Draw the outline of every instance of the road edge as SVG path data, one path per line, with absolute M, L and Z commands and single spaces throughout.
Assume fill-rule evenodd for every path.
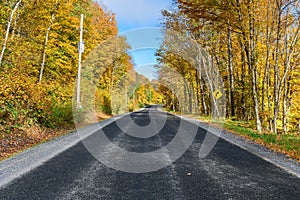
M 237 146 L 249 152 L 278 167 L 299 178 L 300 178 L 300 163 L 297 161 L 293 159 L 289 158 L 284 154 L 276 152 L 264 146 L 246 138 L 240 136 L 224 129 L 222 131 L 221 135 L 217 134 L 217 130 L 221 130 L 218 128 L 213 128 L 211 132 L 213 134 L 232 144 Z M 174 114 L 176 116 L 186 120 L 198 126 L 203 129 L 207 130 L 208 126 L 210 126 L 210 124 L 199 120 L 187 117 Z
M 54 140 L 44 143 L 40 144 L 35 147 L 26 150 L 12 157 L 0 162 L 0 188 L 4 187 L 14 180 L 18 178 L 36 168 L 42 165 L 46 162 L 58 155 L 62 153 L 73 146 L 77 144 L 83 139 L 89 136 L 97 131 L 102 128 L 114 122 L 116 117 L 114 117 L 107 119 L 100 122 L 89 125 L 79 129 L 84 130 L 84 135 L 78 134 L 78 130 L 75 130 L 72 132 L 54 139 Z

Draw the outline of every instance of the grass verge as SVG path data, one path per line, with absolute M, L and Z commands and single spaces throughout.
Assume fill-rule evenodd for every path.
M 293 159 L 300 161 L 300 135 L 292 133 L 288 134 L 280 134 L 266 133 L 258 134 L 255 129 L 255 125 L 254 122 L 244 121 L 234 121 L 229 119 L 225 119 L 223 127 L 224 129 L 248 139 L 253 141 L 256 143 L 260 144 L 269 148 L 276 152 L 282 153 Z M 212 123 L 209 117 L 196 117 L 192 117 L 208 123 Z
M 298 134 L 281 134 L 265 133 L 259 134 L 253 129 L 254 123 L 244 122 L 238 121 L 226 120 L 224 124 L 224 128 L 230 131 L 247 138 L 255 142 L 263 145 L 277 152 L 282 153 L 287 155 L 291 158 L 298 160 L 300 163 L 300 135 Z

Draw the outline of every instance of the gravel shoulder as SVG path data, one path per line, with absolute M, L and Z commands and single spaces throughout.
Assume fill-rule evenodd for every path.
M 79 137 L 77 130 L 72 132 L 71 133 L 57 138 L 49 142 L 41 144 L 35 147 L 26 150 L 20 153 L 15 156 L 1 162 L 0 163 L 0 187 L 2 187 L 11 182 L 11 181 L 36 168 L 52 158 L 63 152 L 73 146 L 79 143 L 83 138 L 87 137 L 105 126 L 106 126 L 114 121 L 114 118 L 110 118 L 112 119 L 105 120 L 101 122 L 89 125 L 80 129 L 85 130 L 79 132 L 86 134 Z
M 271 163 L 300 178 L 300 164 L 297 160 L 289 158 L 285 155 L 274 151 L 262 145 L 256 143 L 248 139 L 242 137 L 231 132 L 226 130 L 222 130 L 220 137 L 221 138 L 253 154 L 258 156 L 263 159 Z M 198 120 L 187 117 L 181 117 L 184 119 L 188 120 L 193 123 L 204 129 L 206 129 L 211 125 L 207 124 L 209 123 L 201 122 Z M 218 133 L 219 129 L 211 126 L 210 129 L 214 131 L 210 132 L 216 135 L 220 135 Z

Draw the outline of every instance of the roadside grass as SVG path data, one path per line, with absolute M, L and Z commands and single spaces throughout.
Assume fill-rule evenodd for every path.
M 227 118 L 224 122 L 223 128 L 229 131 L 246 138 L 251 140 L 259 144 L 266 146 L 274 151 L 288 155 L 289 157 L 298 160 L 300 163 L 300 135 L 292 133 L 286 134 L 277 134 L 265 132 L 259 135 L 255 130 L 255 126 L 254 122 L 244 121 L 235 121 Z M 195 117 L 198 119 L 207 123 L 211 123 L 211 118 L 206 116 L 202 117 Z

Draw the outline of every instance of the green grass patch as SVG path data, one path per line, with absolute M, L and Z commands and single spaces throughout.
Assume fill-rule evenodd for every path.
M 294 158 L 300 161 L 300 135 L 298 134 L 278 134 L 266 133 L 258 134 L 255 130 L 255 126 L 254 122 L 244 122 L 238 121 L 226 120 L 224 123 L 224 128 L 246 137 L 249 139 L 253 140 L 258 143 L 262 144 L 278 152 L 287 154 L 288 155 L 292 158 Z
M 280 134 L 266 133 L 258 134 L 255 129 L 255 121 L 238 121 L 227 119 L 223 122 L 223 128 L 237 134 L 247 138 L 265 146 L 277 152 L 286 154 L 292 158 L 296 159 L 300 162 L 300 135 L 292 133 L 286 134 Z M 205 122 L 211 123 L 212 120 L 210 116 L 194 116 L 194 118 L 198 119 Z M 218 124 L 220 125 L 220 121 Z

